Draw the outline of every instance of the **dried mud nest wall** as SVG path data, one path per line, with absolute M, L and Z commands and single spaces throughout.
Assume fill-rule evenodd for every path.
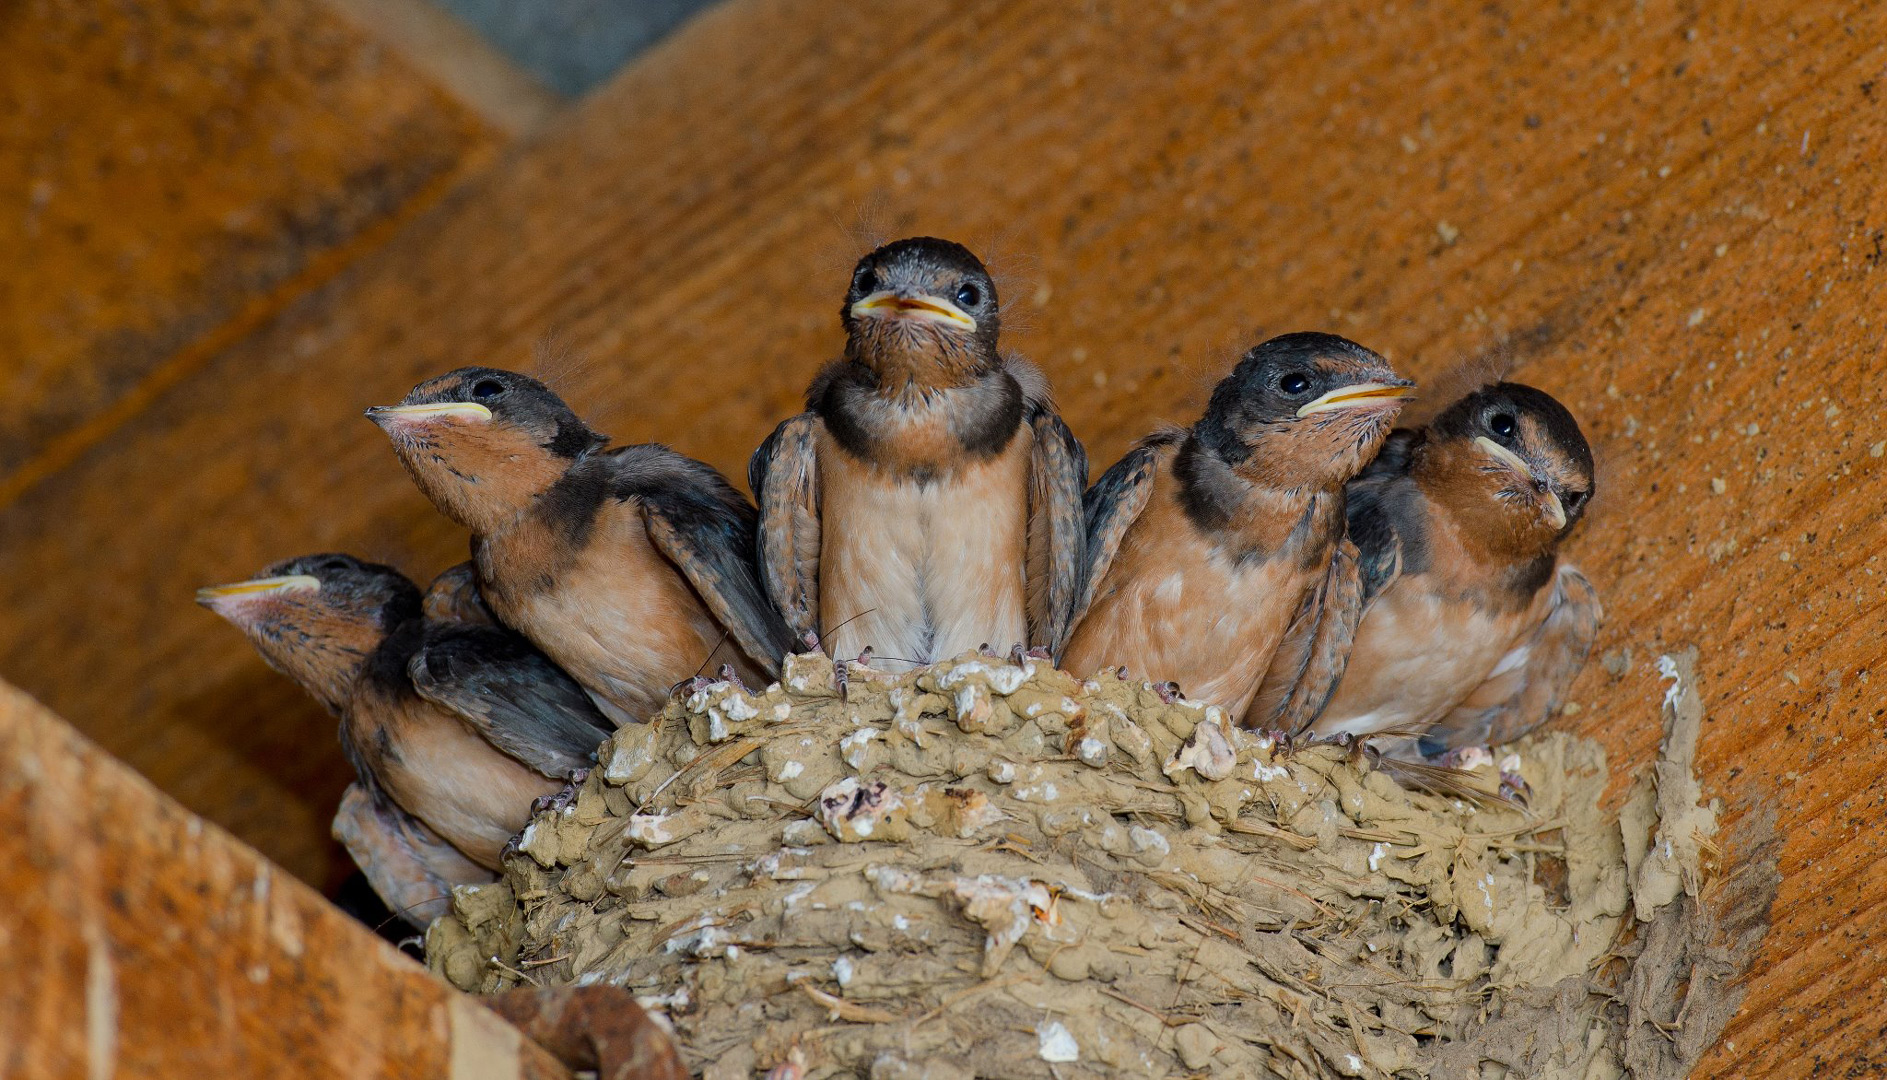
M 1082 681 L 1040 662 L 978 655 L 898 674 L 850 664 L 843 685 L 824 656 L 792 658 L 782 683 L 759 693 L 719 681 L 676 698 L 654 722 L 617 731 L 571 799 L 534 817 L 498 884 L 463 890 L 426 938 L 431 965 L 467 991 L 602 981 L 628 987 L 669 1018 L 690 1067 L 707 1076 L 1005 1077 L 1009 1076 L 1570 1077 L 1681 1075 L 1727 1020 L 1737 959 L 1716 945 L 1698 903 L 1717 829 L 1689 767 L 1700 710 L 1682 660 L 1668 660 L 1665 756 L 1637 779 L 1621 822 L 1600 811 L 1608 770 L 1597 745 L 1552 734 L 1501 752 L 1525 780 L 1526 805 L 1484 805 L 1404 790 L 1362 756 L 1332 745 L 1287 749 L 1233 726 L 1217 709 L 1166 700 L 1153 687 L 1108 676 Z

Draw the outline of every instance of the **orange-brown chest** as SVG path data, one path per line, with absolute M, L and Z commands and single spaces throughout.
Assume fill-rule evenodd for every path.
M 490 869 L 499 869 L 498 857 L 505 843 L 526 823 L 532 799 L 555 791 L 561 786 L 498 751 L 456 717 L 412 694 L 362 693 L 355 698 L 344 721 L 349 739 L 378 782 L 393 800 L 473 860 Z
M 1170 469 L 1162 466 L 1147 507 L 1129 529 L 1065 655 L 1068 668 L 1080 675 L 1119 664 L 1149 679 L 1176 681 L 1188 697 L 1242 712 L 1255 693 L 1299 604 L 1323 573 L 1322 562 L 1302 558 L 1286 543 L 1304 507 L 1274 507 L 1272 515 L 1251 514 L 1243 529 L 1209 534 L 1187 516 Z
M 630 500 L 608 500 L 577 542 L 533 520 L 483 539 L 477 551 L 481 579 L 488 583 L 486 598 L 502 621 L 524 634 L 598 698 L 617 723 L 641 719 L 664 699 L 670 686 L 700 671 L 722 637 L 717 624 L 687 582 L 651 542 L 639 506 Z

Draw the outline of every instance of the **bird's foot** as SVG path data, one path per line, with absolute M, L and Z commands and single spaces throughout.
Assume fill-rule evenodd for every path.
M 834 663 L 834 679 L 836 688 L 842 701 L 849 701 L 849 679 L 848 670 L 853 664 L 863 668 L 869 668 L 874 652 L 873 646 L 865 646 L 853 660 L 840 660 Z
M 671 685 L 670 696 L 674 697 L 694 693 L 714 685 L 716 680 L 702 675 L 696 675 Z
M 531 812 L 533 816 L 547 811 L 561 813 L 575 804 L 583 779 L 574 778 L 557 792 L 537 797 L 532 801 Z M 587 777 L 587 770 L 583 770 L 584 777 Z
M 720 668 L 719 677 L 721 681 L 731 683 L 746 693 L 751 694 L 751 690 L 744 682 L 731 664 L 725 664 Z
M 1434 759 L 1435 764 L 1463 771 L 1472 771 L 1483 766 L 1494 765 L 1493 755 L 1487 746 L 1463 746 L 1446 751 Z
M 1043 646 L 1028 646 L 1018 643 L 1012 650 L 1010 658 L 1018 667 L 1027 666 L 1028 661 L 1052 662 L 1052 654 L 1049 649 Z
M 1184 696 L 1177 682 L 1168 681 L 1154 684 L 1152 688 L 1161 701 L 1167 704 L 1176 704 L 1184 700 Z
M 1520 771 L 1522 763 L 1518 755 L 1510 753 L 1500 760 L 1498 767 L 1500 782 L 1500 793 L 1504 797 L 1523 806 L 1529 805 L 1532 790 Z

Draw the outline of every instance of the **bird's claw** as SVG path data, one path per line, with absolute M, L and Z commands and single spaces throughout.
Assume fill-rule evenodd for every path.
M 1154 684 L 1152 688 L 1161 701 L 1167 704 L 1175 704 L 1184 700 L 1184 696 L 1177 682 L 1167 681 Z
M 874 653 L 873 646 L 864 646 L 855 659 L 848 661 L 837 661 L 834 666 L 834 681 L 842 701 L 849 701 L 849 682 L 848 667 L 853 664 L 868 668 Z
M 561 813 L 575 803 L 583 780 L 588 774 L 588 770 L 582 770 L 582 777 L 575 776 L 558 791 L 550 794 L 539 796 L 532 801 L 531 812 L 533 816 L 547 811 Z

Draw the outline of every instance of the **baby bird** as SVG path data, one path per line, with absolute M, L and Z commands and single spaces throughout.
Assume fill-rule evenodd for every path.
M 1086 496 L 1089 562 L 1085 603 L 1068 647 L 1065 666 L 1080 674 L 1119 664 L 1150 678 L 1175 681 L 1193 699 L 1219 705 L 1251 726 L 1295 730 L 1316 714 L 1334 684 L 1361 608 L 1355 551 L 1343 542 L 1344 486 L 1378 450 L 1412 384 L 1399 378 L 1384 358 L 1346 339 L 1321 333 L 1295 333 L 1271 339 L 1250 350 L 1215 390 L 1204 414 L 1191 428 L 1164 430 L 1145 439 L 1099 479 Z
M 482 884 L 496 880 L 497 874 L 474 862 L 383 795 L 377 796 L 365 784 L 349 784 L 331 825 L 332 835 L 347 851 L 387 908 L 421 931 L 450 908 L 451 889 L 460 885 Z
M 844 358 L 824 368 L 807 392 L 807 411 L 783 423 L 752 457 L 749 482 L 761 506 L 760 565 L 768 590 L 796 633 L 817 637 L 833 657 L 852 657 L 868 646 L 885 658 L 925 664 L 984 645 L 1038 644 L 1058 653 L 1066 637 L 1082 566 L 1081 492 L 1086 480 L 1086 454 L 1054 409 L 1044 378 L 1030 363 L 998 353 L 1000 313 L 995 285 L 977 257 L 958 243 L 915 237 L 883 246 L 858 262 L 840 314 L 848 338 Z
M 588 767 L 609 726 L 579 687 L 522 639 L 498 627 L 424 623 L 419 590 L 395 568 L 326 553 L 278 563 L 253 580 L 199 590 L 198 601 L 241 629 L 271 666 L 287 674 L 341 719 L 342 743 L 377 816 L 394 805 L 481 868 L 498 870 L 500 851 L 527 821 L 533 799 L 558 792 L 570 777 Z M 370 838 L 376 831 L 372 815 L 355 815 L 351 828 Z M 435 867 L 436 877 L 457 878 L 461 871 Z M 381 858 L 400 862 L 398 852 L 381 851 Z M 423 837 L 410 845 L 421 852 L 428 846 Z
M 413 480 L 445 515 L 471 530 L 478 592 L 499 621 L 525 635 L 582 685 L 615 723 L 637 722 L 661 707 L 673 685 L 707 668 L 721 646 L 737 671 L 764 683 L 795 640 L 761 588 L 753 563 L 756 512 L 713 468 L 653 444 L 602 450 L 606 438 L 588 429 L 562 400 L 536 379 L 495 368 L 470 367 L 421 383 L 399 406 L 371 408 L 367 415 L 386 432 Z
M 1360 552 L 1366 607 L 1343 678 L 1313 730 L 1318 734 L 1422 731 L 1423 753 L 1513 741 L 1555 712 L 1592 645 L 1603 613 L 1596 592 L 1583 574 L 1558 558 L 1557 547 L 1583 514 L 1594 488 L 1593 456 L 1575 419 L 1560 402 L 1532 387 L 1504 382 L 1477 390 L 1454 404 L 1423 429 L 1396 431 L 1378 460 L 1350 486 L 1349 532 Z

